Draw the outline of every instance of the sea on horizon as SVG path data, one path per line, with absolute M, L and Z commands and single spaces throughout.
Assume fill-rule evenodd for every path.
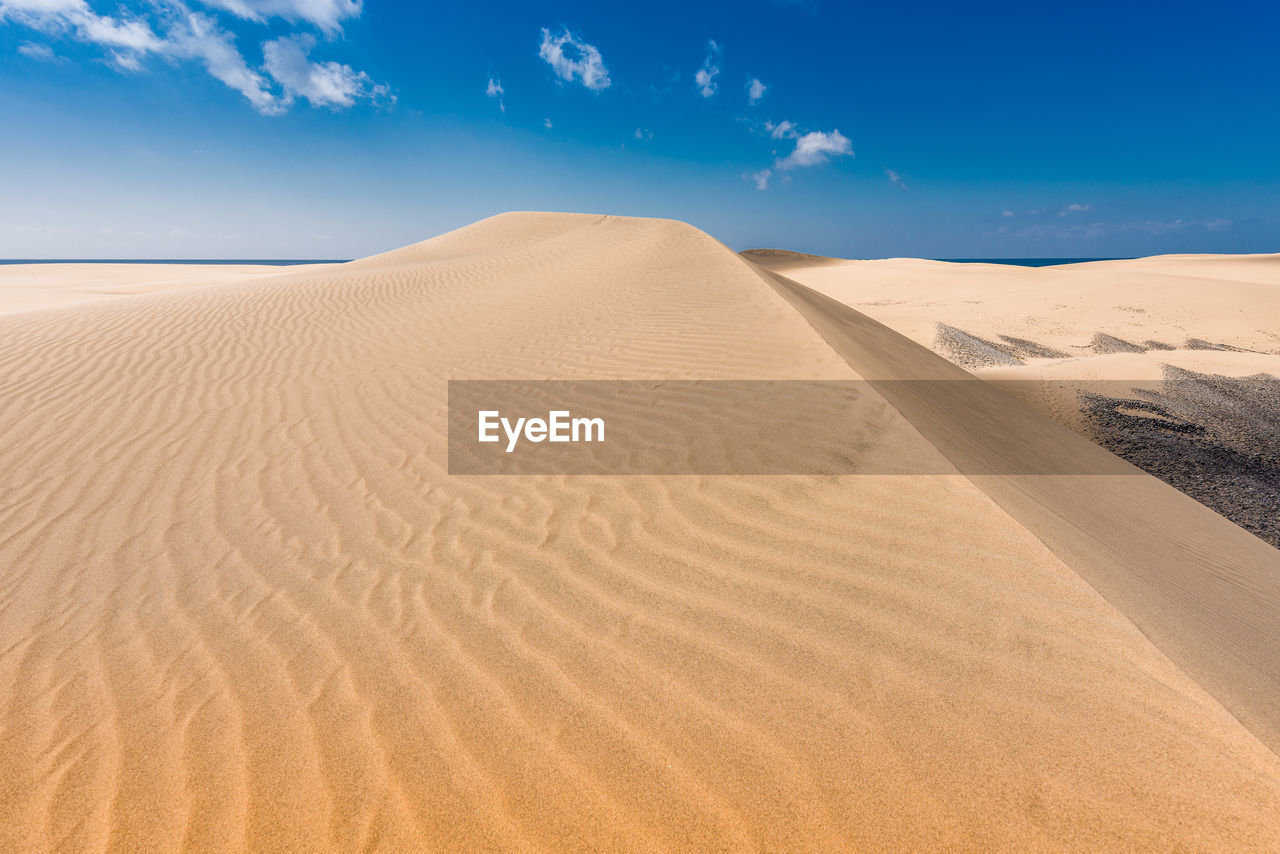
M 351 259 L 78 259 L 0 259 L 0 265 L 79 263 L 112 264 L 180 264 L 203 265 L 271 265 L 282 266 L 345 263 Z M 928 259 L 952 263 L 982 263 L 1032 267 L 1038 267 L 1108 260 L 1131 260 L 1128 258 L 1067 257 L 1063 258 L 944 258 Z

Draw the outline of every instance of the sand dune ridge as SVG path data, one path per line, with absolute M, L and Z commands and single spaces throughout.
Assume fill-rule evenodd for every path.
M 834 850 L 864 848 L 1186 847 L 1280 849 L 1280 760 L 1020 522 L 965 477 L 449 477 L 444 463 L 448 379 L 863 379 L 755 269 L 698 229 L 666 220 L 509 213 L 418 245 L 345 265 L 0 316 L 0 721 L 0 848 L 11 850 Z M 868 400 L 881 451 L 942 455 L 888 400 Z

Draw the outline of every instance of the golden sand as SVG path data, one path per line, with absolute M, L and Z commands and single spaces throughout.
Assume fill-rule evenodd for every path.
M 447 379 L 857 379 L 861 376 L 759 270 L 696 229 L 677 222 L 553 214 L 505 214 L 412 247 L 346 264 L 24 311 L 0 320 L 0 849 L 291 851 L 1033 849 L 1280 849 L 1280 759 L 1003 505 L 967 476 L 450 477 L 444 465 Z M 882 450 L 945 457 L 888 401 L 875 412 Z

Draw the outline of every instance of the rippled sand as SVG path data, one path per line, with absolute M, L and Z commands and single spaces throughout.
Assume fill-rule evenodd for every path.
M 967 476 L 449 476 L 444 465 L 447 379 L 861 379 L 761 272 L 703 233 L 679 222 L 550 214 L 507 214 L 396 252 L 344 264 L 0 316 L 0 850 L 792 850 L 988 848 L 1280 849 L 1280 760 L 1030 530 Z M 883 400 L 868 409 L 877 454 L 946 460 L 900 410 Z

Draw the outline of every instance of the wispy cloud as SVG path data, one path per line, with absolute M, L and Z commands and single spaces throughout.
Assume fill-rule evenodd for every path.
M 0 21 L 10 21 L 53 36 L 64 36 L 103 47 L 111 53 L 113 61 L 121 68 L 133 70 L 138 67 L 142 55 L 164 51 L 165 43 L 144 19 L 136 18 L 102 16 L 93 11 L 85 0 L 0 0 Z
M 551 118 L 545 118 L 543 125 L 545 129 L 549 130 L 553 128 L 553 124 Z
M 768 87 L 757 78 L 753 78 L 748 82 L 747 87 L 749 102 L 753 105 L 757 104 L 763 97 L 766 92 Z
M 895 170 L 886 168 L 884 171 L 887 178 L 889 179 L 890 183 L 904 190 L 908 189 L 900 174 Z
M 31 59 L 39 61 L 48 62 L 53 61 L 57 58 L 52 49 L 47 45 L 27 41 L 22 43 L 18 48 L 19 53 Z
M 305 98 L 312 106 L 334 108 L 350 107 L 359 100 L 380 101 L 391 97 L 388 86 L 374 84 L 367 73 L 355 71 L 351 66 L 334 62 L 312 62 L 308 55 L 315 45 L 315 37 L 306 34 L 284 37 L 264 43 L 264 68 L 283 89 L 282 104 L 287 107 L 297 97 Z
M 505 113 L 505 104 L 503 99 L 504 91 L 500 81 L 490 76 L 486 90 L 487 97 L 497 99 L 499 106 L 501 112 Z
M 553 36 L 549 28 L 543 28 L 539 56 L 552 67 L 558 77 L 567 82 L 580 81 L 588 90 L 599 91 L 609 88 L 611 81 L 600 51 L 595 46 L 579 39 L 566 29 Z
M 1207 218 L 1187 220 L 1179 219 L 1162 221 L 1150 220 L 1136 223 L 1126 224 L 1125 227 L 1145 231 L 1152 234 L 1160 234 L 1191 229 L 1201 229 L 1212 232 L 1218 232 L 1230 230 L 1236 225 L 1233 220 L 1222 218 Z
M 713 40 L 709 40 L 707 44 L 707 54 L 702 67 L 695 73 L 695 82 L 702 98 L 710 98 L 716 94 L 718 86 L 715 78 L 720 74 L 719 63 L 722 51 L 719 45 Z
M 1099 221 L 1068 224 L 1049 219 L 1021 227 L 999 226 L 997 233 L 1024 239 L 1035 239 L 1078 240 L 1138 232 L 1154 236 L 1199 231 L 1216 233 L 1232 230 L 1235 226 L 1234 220 L 1219 218 L 1179 219 L 1169 220 L 1152 220 L 1120 222 Z
M 778 122 L 766 121 L 761 125 L 752 123 L 753 129 L 759 132 L 760 128 L 773 140 L 794 140 L 794 148 L 785 156 L 779 156 L 777 151 L 771 168 L 742 176 L 755 181 L 758 189 L 766 190 L 772 178 L 777 178 L 786 184 L 790 177 L 787 173 L 796 169 L 822 165 L 835 158 L 854 156 L 851 141 L 837 130 L 801 132 L 795 123 L 788 120 Z M 905 188 L 900 176 L 891 170 L 885 170 L 891 181 Z
M 798 134 L 796 127 L 793 123 L 787 120 L 784 120 L 776 124 L 771 121 L 766 121 L 765 125 L 765 129 L 773 139 L 778 140 L 785 138 L 796 138 Z
M 795 148 L 788 156 L 777 161 L 776 168 L 784 170 L 821 165 L 827 162 L 833 157 L 854 156 L 850 140 L 842 135 L 837 129 L 830 132 L 813 131 L 797 137 Z
M 271 91 L 269 81 L 261 74 L 249 68 L 245 60 L 236 47 L 232 35 L 219 27 L 212 19 L 202 14 L 192 13 L 169 33 L 166 52 L 178 57 L 200 62 L 211 76 L 243 95 L 263 115 L 279 115 L 286 111 L 290 100 Z
M 1027 210 L 1020 214 L 1012 210 L 1007 209 L 1002 212 L 1003 217 L 1015 217 L 1019 216 L 1035 218 L 1053 215 L 1064 218 L 1074 214 L 1092 211 L 1094 206 L 1086 203 L 1072 203 L 1054 207 L 1047 207 Z
M 316 42 L 311 34 L 293 34 L 262 43 L 263 69 L 252 68 L 238 49 L 233 35 L 211 14 L 191 11 L 182 0 L 150 0 L 133 13 L 122 8 L 117 16 L 99 15 L 86 0 L 0 0 L 0 22 L 9 22 L 104 49 L 118 69 L 141 72 L 148 56 L 199 63 L 211 76 L 243 95 L 257 111 L 265 115 L 281 115 L 299 96 L 316 106 L 343 108 L 364 100 L 386 103 L 394 101 L 387 86 L 373 83 L 367 74 L 335 62 L 312 62 L 308 57 Z M 330 34 L 340 31 L 340 21 L 360 14 L 361 0 L 206 0 L 206 5 L 246 19 L 264 21 L 270 17 L 307 22 Z
M 646 129 L 636 128 L 634 135 L 635 139 L 642 141 L 648 141 L 652 140 L 654 135 L 652 129 Z
M 274 17 L 294 22 L 306 22 L 329 34 L 340 32 L 342 21 L 359 17 L 362 12 L 362 0 L 201 0 L 203 5 L 223 10 L 243 19 L 262 22 Z

